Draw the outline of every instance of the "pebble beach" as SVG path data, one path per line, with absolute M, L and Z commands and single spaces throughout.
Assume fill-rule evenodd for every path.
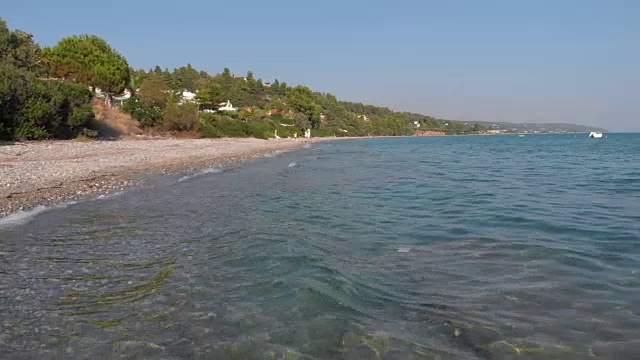
M 158 140 L 80 141 L 52 141 L 17 143 L 0 143 L 0 217 L 6 216 L 12 213 L 28 210 L 40 205 L 50 206 L 81 197 L 95 196 L 123 189 L 136 183 L 132 175 L 140 173 L 164 173 L 220 164 L 229 161 L 262 156 L 271 152 L 295 149 L 309 142 L 318 140 L 299 139 L 295 140 L 288 139 L 279 141 L 252 139 L 162 139 Z

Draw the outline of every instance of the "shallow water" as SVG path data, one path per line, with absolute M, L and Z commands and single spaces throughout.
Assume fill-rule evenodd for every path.
M 103 199 L 83 202 L 0 223 L 0 353 L 5 358 L 52 358 L 367 359 L 638 359 L 640 352 L 640 134 L 610 134 L 606 139 L 590 140 L 584 135 L 559 135 L 367 139 L 319 143 L 307 149 L 219 169 L 203 170 L 189 177 L 159 178 L 150 186 Z

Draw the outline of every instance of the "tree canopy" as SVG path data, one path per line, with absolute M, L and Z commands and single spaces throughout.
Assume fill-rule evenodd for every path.
M 85 86 L 59 81 L 47 81 L 40 78 L 43 71 L 40 61 L 40 47 L 34 43 L 31 35 L 20 30 L 10 31 L 4 21 L 0 18 L 0 140 L 63 138 L 69 138 L 88 131 L 87 129 L 94 117 L 91 105 L 92 95 Z
M 126 59 L 116 51 L 111 48 L 103 39 L 93 35 L 74 35 L 62 39 L 55 46 L 44 49 L 43 54 L 44 62 L 51 76 L 89 85 L 95 88 L 99 88 L 107 94 L 108 98 L 114 94 L 122 93 L 130 82 L 130 69 Z
M 39 73 L 42 69 L 39 62 L 41 53 L 39 46 L 33 40 L 33 35 L 20 30 L 10 31 L 7 26 L 5 21 L 0 18 L 0 59 L 3 63 L 11 65 L 15 67 Z

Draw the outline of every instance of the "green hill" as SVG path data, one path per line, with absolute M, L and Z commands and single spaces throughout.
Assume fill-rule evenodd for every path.
M 145 129 L 174 133 L 184 132 L 205 137 L 256 137 L 261 138 L 299 136 L 310 130 L 313 136 L 379 136 L 412 135 L 418 130 L 442 132 L 446 134 L 467 134 L 493 130 L 546 132 L 559 131 L 588 131 L 587 127 L 572 125 L 487 123 L 438 119 L 428 115 L 393 111 L 389 108 L 340 100 L 330 93 L 317 92 L 304 85 L 290 86 L 278 80 L 267 82 L 255 77 L 252 71 L 243 76 L 235 76 L 228 68 L 217 74 L 200 71 L 188 65 L 170 71 L 157 66 L 151 70 L 131 69 L 125 58 L 102 39 L 93 35 L 66 36 L 54 46 L 41 49 L 28 33 L 18 30 L 10 31 L 0 18 L 0 99 L 9 99 L 0 103 L 0 140 L 63 138 L 78 136 L 95 136 L 97 132 L 91 105 L 92 96 L 103 99 L 108 107 L 114 104 L 137 119 Z

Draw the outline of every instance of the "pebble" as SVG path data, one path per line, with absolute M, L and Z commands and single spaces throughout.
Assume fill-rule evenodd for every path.
M 255 157 L 256 153 L 265 154 L 275 150 L 290 149 L 300 147 L 310 141 L 268 141 L 256 139 L 164 139 L 160 140 L 130 140 L 85 142 L 67 141 L 55 141 L 31 142 L 0 146 L 0 210 L 0 217 L 22 210 L 29 209 L 39 205 L 51 205 L 78 197 L 124 189 L 138 183 L 127 176 L 141 172 L 154 173 L 174 173 L 201 166 L 206 166 L 235 159 Z

